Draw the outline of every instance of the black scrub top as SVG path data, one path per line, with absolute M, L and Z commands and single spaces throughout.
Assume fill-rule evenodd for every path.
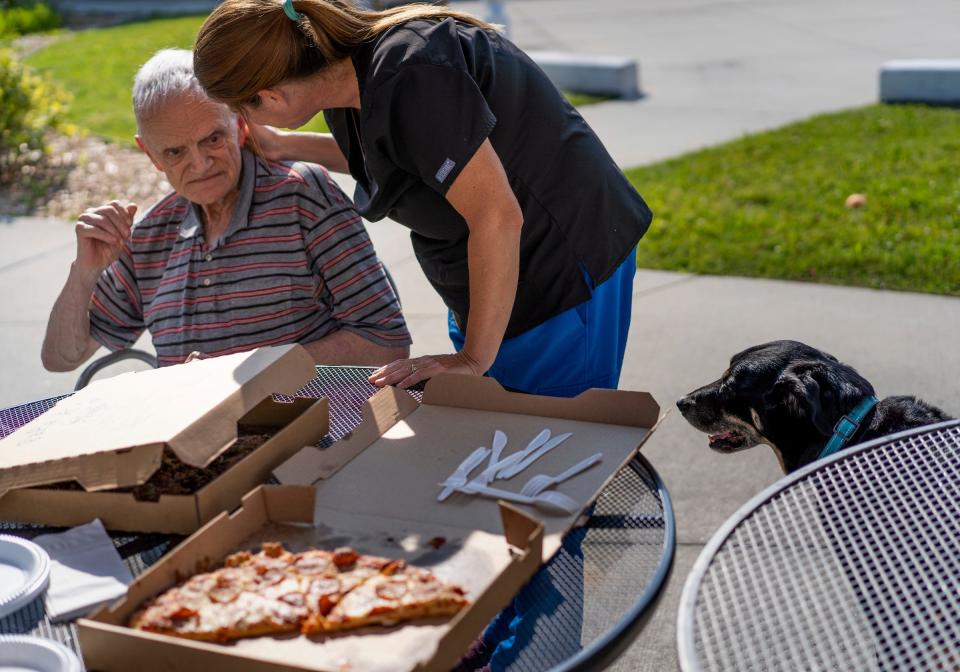
M 423 271 L 464 330 L 469 312 L 467 224 L 445 198 L 446 192 L 487 137 L 500 159 L 523 214 L 518 292 L 505 337 L 513 337 L 590 298 L 592 287 L 607 279 L 632 250 L 649 225 L 653 215 L 586 123 L 533 61 L 499 33 L 450 20 L 414 20 L 388 30 L 374 41 L 361 46 L 352 57 L 358 77 L 361 107 L 327 110 L 324 116 L 357 181 L 354 204 L 369 221 L 389 217 L 411 229 L 413 248 Z

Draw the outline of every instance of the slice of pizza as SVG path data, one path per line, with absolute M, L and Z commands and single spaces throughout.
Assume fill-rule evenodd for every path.
M 409 566 L 396 561 L 346 594 L 322 619 L 318 625 L 325 631 L 332 632 L 375 624 L 391 625 L 415 619 L 438 616 L 450 617 L 456 614 L 469 603 L 462 588 L 442 581 L 429 571 Z
M 328 566 L 318 579 L 314 577 L 308 598 L 312 613 L 304 622 L 301 629 L 304 634 L 317 634 L 328 630 L 324 625 L 326 617 L 344 597 L 367 581 L 402 562 L 374 556 L 361 555 L 351 548 L 343 547 L 330 553 L 312 550 L 301 553 L 294 565 L 301 573 L 304 567 L 320 569 L 322 561 L 318 559 L 322 553 L 328 556 Z
M 131 618 L 129 626 L 148 631 L 192 639 L 222 642 L 248 637 L 301 631 L 306 634 L 316 634 L 377 623 L 390 624 L 421 617 L 454 615 L 468 603 L 461 588 L 442 582 L 426 570 L 408 567 L 404 561 L 357 554 L 353 549 L 343 548 L 334 551 L 310 550 L 295 554 L 286 551 L 280 543 L 268 542 L 259 553 L 241 552 L 229 556 L 221 569 L 197 575 L 155 598 Z
M 228 557 L 223 568 L 194 576 L 157 597 L 132 617 L 129 625 L 142 630 L 192 639 L 223 642 L 242 638 L 299 631 L 302 623 L 310 614 L 307 597 L 310 582 L 289 568 L 296 557 L 277 544 L 265 544 L 263 550 L 255 555 L 245 552 Z

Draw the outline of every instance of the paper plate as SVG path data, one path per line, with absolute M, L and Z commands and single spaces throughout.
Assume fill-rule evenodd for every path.
M 45 550 L 31 542 L 11 535 L 0 535 L 0 618 L 11 613 L 28 604 L 45 590 L 48 584 L 50 571 L 50 559 Z
M 0 636 L 0 671 L 13 670 L 17 672 L 83 672 L 83 667 L 77 656 L 69 649 L 58 642 L 30 636 Z

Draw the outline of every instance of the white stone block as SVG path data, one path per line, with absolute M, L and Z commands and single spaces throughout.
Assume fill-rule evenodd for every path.
M 639 79 L 639 67 L 635 60 L 623 57 L 611 56 L 594 56 L 559 52 L 533 51 L 527 53 L 560 89 L 576 92 L 627 99 L 635 99 L 640 96 Z
M 885 102 L 908 102 L 951 105 L 960 103 L 960 60 L 897 60 L 884 63 L 880 71 L 880 101 Z

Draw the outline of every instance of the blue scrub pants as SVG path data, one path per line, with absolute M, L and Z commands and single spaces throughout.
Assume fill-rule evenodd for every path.
M 633 279 L 636 271 L 635 248 L 613 275 L 593 290 L 590 299 L 515 337 L 504 340 L 493 365 L 487 374 L 505 387 L 517 391 L 550 396 L 572 397 L 592 387 L 617 389 L 631 316 Z M 450 314 L 448 319 L 449 335 L 457 352 L 463 348 L 465 338 Z M 584 276 L 590 287 L 594 285 L 585 271 Z
M 487 373 L 508 389 L 542 395 L 572 397 L 592 387 L 615 389 L 618 385 L 631 315 L 633 281 L 636 269 L 636 248 L 610 278 L 594 289 L 589 300 L 516 337 L 504 340 L 494 364 Z M 556 589 L 549 565 L 534 576 L 509 606 L 490 623 L 483 635 L 483 649 L 491 653 L 487 663 L 492 672 L 504 671 L 517 657 L 531 637 L 538 619 L 558 610 L 565 611 L 564 622 L 582 624 L 582 585 L 571 594 L 570 577 L 566 578 L 566 596 Z M 572 530 L 563 540 L 563 550 L 582 562 L 583 530 Z M 561 660 L 571 657 L 580 649 L 579 631 L 559 646 L 567 650 L 551 652 Z M 464 335 L 457 327 L 451 315 L 448 321 L 450 337 L 458 352 L 464 345 Z M 593 283 L 584 271 L 585 279 L 592 288 Z

